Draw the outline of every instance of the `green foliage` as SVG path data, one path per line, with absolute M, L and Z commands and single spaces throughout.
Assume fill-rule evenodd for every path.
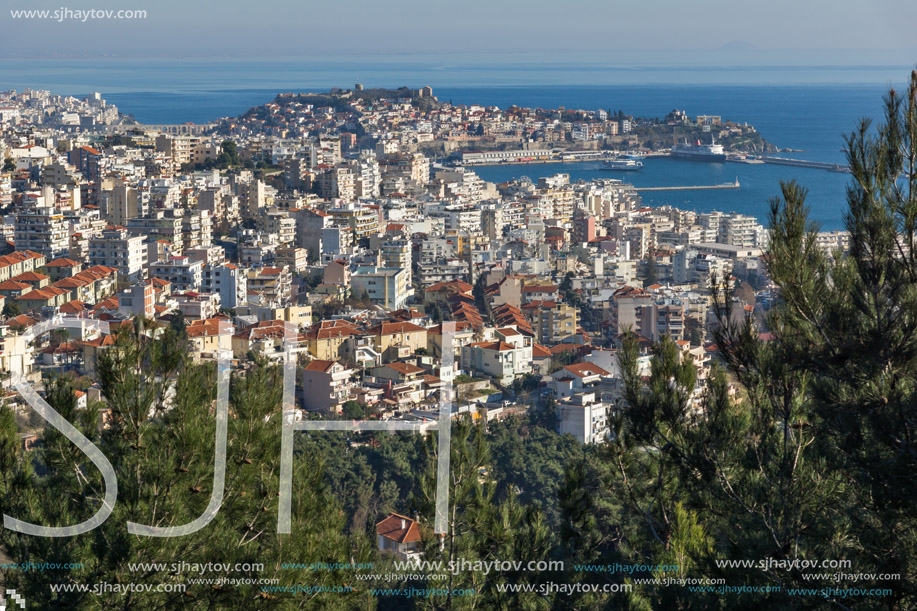
M 177 340 L 180 341 L 187 341 L 187 325 L 184 314 L 179 311 L 172 315 L 172 318 L 169 324 L 170 328 L 174 333 Z
M 18 316 L 22 313 L 18 303 L 12 299 L 8 299 L 5 304 L 3 308 L 2 312 L 5 317 L 10 318 Z
M 301 434 L 297 439 L 297 446 L 304 452 L 321 458 L 324 466 L 325 482 L 343 510 L 348 530 L 360 535 L 373 529 L 375 524 L 390 512 L 409 514 L 418 508 L 416 500 L 419 475 L 424 469 L 422 437 L 406 433 L 394 435 L 384 434 L 356 434 L 349 437 L 340 433 L 315 433 Z
M 362 420 L 368 418 L 377 416 L 379 412 L 375 407 L 351 400 L 343 404 L 342 409 L 342 415 L 345 419 L 358 420 Z
M 647 259 L 643 284 L 644 288 L 657 283 L 658 279 L 658 270 L 655 255 L 651 253 Z
M 520 501 L 531 504 L 543 512 L 552 527 L 559 524 L 559 510 L 556 492 L 563 482 L 564 471 L 568 462 L 582 458 L 583 448 L 573 437 L 557 435 L 553 429 L 524 421 L 521 417 L 515 416 L 502 421 L 491 423 L 489 438 L 493 460 L 493 476 L 499 495 L 514 490 L 519 496 Z
M 571 349 L 562 351 L 553 355 L 551 363 L 551 371 L 553 372 L 558 370 L 565 366 L 570 365 L 576 362 L 575 346 L 571 344 Z
M 512 390 L 517 393 L 529 393 L 534 391 L 540 386 L 540 378 L 537 374 L 529 373 L 520 377 L 514 378 L 512 385 Z
M 492 464 L 489 445 L 483 426 L 473 424 L 466 418 L 453 423 L 450 453 L 449 501 L 446 518 L 448 533 L 441 539 L 430 534 L 422 541 L 426 559 L 457 562 L 461 559 L 471 563 L 483 560 L 547 560 L 553 545 L 551 532 L 542 513 L 534 507 L 521 505 L 514 490 L 508 490 L 501 502 L 497 500 L 494 484 L 484 474 Z M 550 601 L 532 592 L 499 592 L 495 585 L 499 583 L 540 583 L 547 575 L 532 571 L 485 572 L 474 570 L 448 572 L 446 581 L 434 582 L 449 589 L 450 594 L 436 596 L 431 600 L 432 608 L 551 609 Z M 430 435 L 427 439 L 428 467 L 423 486 L 423 516 L 433 516 L 436 481 L 437 438 Z M 452 596 L 451 591 L 456 588 L 474 588 L 476 596 Z
M 0 477 L 2 477 L 2 490 L 5 494 L 9 483 L 8 478 L 12 477 L 19 463 L 19 457 L 21 445 L 15 415 L 10 407 L 5 402 L 0 404 Z
M 220 511 L 206 527 L 191 535 L 166 539 L 128 535 L 125 522 L 175 527 L 192 521 L 208 506 L 213 478 L 215 368 L 212 364 L 192 365 L 170 329 L 157 339 L 149 338 L 140 322 L 135 327 L 123 326 L 113 346 L 102 352 L 98 362 L 103 394 L 111 411 L 110 427 L 100 431 L 98 409 L 77 410 L 68 377 L 54 378 L 46 389 L 46 401 L 95 443 L 111 461 L 118 478 L 118 501 L 106 523 L 82 536 L 54 539 L 25 536 L 3 529 L 0 542 L 11 557 L 36 562 L 83 562 L 83 568 L 66 571 L 4 571 L 5 585 L 17 588 L 35 608 L 202 609 L 229 608 L 264 609 L 302 609 L 317 605 L 333 609 L 372 608 L 374 602 L 365 591 L 319 594 L 308 600 L 301 594 L 263 593 L 259 584 L 216 587 L 209 584 L 189 585 L 186 593 L 153 592 L 97 597 L 87 593 L 52 593 L 48 583 L 177 584 L 197 575 L 129 569 L 128 562 L 261 563 L 265 566 L 231 574 L 211 573 L 206 578 L 278 578 L 280 586 L 296 584 L 338 586 L 351 577 L 339 571 L 303 571 L 280 568 L 283 562 L 360 562 L 371 558 L 367 539 L 346 536 L 343 513 L 337 508 L 323 476 L 320 457 L 306 452 L 294 460 L 292 535 L 277 535 L 280 447 L 280 400 L 282 373 L 278 365 L 259 364 L 245 374 L 235 375 L 231 382 L 225 491 Z M 0 408 L 0 462 L 4 512 L 43 525 L 75 524 L 96 513 L 105 488 L 97 469 L 63 435 L 50 428 L 45 431 L 43 449 L 11 461 L 9 416 Z M 28 470 L 33 458 L 39 472 Z
M 240 165 L 240 159 L 235 141 L 230 140 L 226 140 L 221 143 L 221 151 L 216 162 L 217 167 L 224 168 L 234 167 Z
M 849 560 L 854 572 L 901 574 L 901 581 L 859 580 L 856 588 L 889 588 L 891 595 L 854 600 L 825 598 L 821 603 L 846 608 L 912 608 L 917 600 L 917 513 L 914 508 L 917 447 L 912 431 L 917 420 L 917 257 L 914 249 L 917 209 L 917 75 L 913 74 L 907 96 L 887 95 L 885 123 L 872 133 L 865 121 L 847 139 L 852 177 L 845 220 L 850 236 L 850 254 L 824 252 L 817 244 L 817 227 L 807 219 L 806 190 L 794 182 L 782 184 L 782 196 L 771 201 L 767 273 L 780 289 L 781 300 L 764 321 L 769 340 L 762 342 L 757 320 L 733 318 L 733 286 L 714 280 L 715 342 L 729 375 L 716 366 L 708 377 L 699 411 L 690 408 L 694 377 L 669 341 L 656 347 L 648 380 L 638 375 L 636 341 L 628 338 L 620 355 L 625 384 L 624 409 L 613 421 L 614 440 L 597 472 L 621 505 L 608 514 L 622 529 L 614 548 L 599 547 L 597 557 L 680 564 L 682 576 L 722 577 L 729 583 L 809 588 L 854 587 L 853 582 L 802 578 L 800 571 L 738 571 L 716 567 L 716 558 L 807 560 Z M 725 600 L 674 588 L 656 588 L 621 599 L 622 604 L 663 608 L 722 608 Z M 758 594 L 730 597 L 729 607 L 784 608 L 791 604 L 783 594 Z M 609 522 L 599 513 L 599 529 Z

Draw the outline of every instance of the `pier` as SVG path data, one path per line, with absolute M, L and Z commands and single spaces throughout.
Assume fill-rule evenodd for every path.
M 760 156 L 757 158 L 766 163 L 781 165 L 819 169 L 836 172 L 850 172 L 849 166 L 845 165 L 830 163 L 771 156 Z
M 635 191 L 668 191 L 691 190 L 727 189 L 736 189 L 740 188 L 740 184 L 737 178 L 734 183 L 726 183 L 714 185 L 679 186 L 640 187 L 635 187 Z

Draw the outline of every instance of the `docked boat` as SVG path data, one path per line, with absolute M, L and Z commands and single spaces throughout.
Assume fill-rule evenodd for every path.
M 602 169 L 604 170 L 617 171 L 637 171 L 641 170 L 643 166 L 643 161 L 632 159 L 621 157 L 623 158 L 615 158 L 604 161 Z
M 703 144 L 698 139 L 695 144 L 683 143 L 678 143 L 673 146 L 670 153 L 670 158 L 684 160 L 708 162 L 726 162 L 727 156 L 722 145 L 716 144 L 712 137 L 710 144 Z

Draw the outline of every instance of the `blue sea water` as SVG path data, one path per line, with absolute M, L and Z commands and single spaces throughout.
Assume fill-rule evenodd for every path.
M 437 94 L 440 99 L 451 99 L 456 103 L 490 103 L 504 108 L 510 104 L 551 108 L 561 105 L 571 108 L 623 110 L 627 113 L 652 117 L 662 117 L 674 108 L 685 109 L 689 115 L 711 114 L 752 125 L 769 141 L 782 148 L 802 149 L 803 152 L 783 153 L 787 157 L 845 164 L 844 137 L 865 117 L 880 118 L 883 112 L 882 97 L 887 88 L 876 84 L 845 84 L 841 85 L 770 85 L 766 86 L 692 85 L 646 85 L 587 87 L 518 87 L 459 89 L 441 88 Z M 571 180 L 602 178 L 619 178 L 638 186 L 670 186 L 711 185 L 739 180 L 741 187 L 736 190 L 709 190 L 641 192 L 644 203 L 651 205 L 670 205 L 699 212 L 715 210 L 748 214 L 766 222 L 770 198 L 780 195 L 780 181 L 797 180 L 808 189 L 807 201 L 813 218 L 826 230 L 843 229 L 843 214 L 846 209 L 846 187 L 849 175 L 813 169 L 768 164 L 702 163 L 649 158 L 640 172 L 608 172 L 596 163 L 544 164 L 479 167 L 474 169 L 485 181 L 498 182 L 524 175 L 534 179 L 560 172 L 570 173 Z
M 513 105 L 550 108 L 612 109 L 643 116 L 661 117 L 675 108 L 687 110 L 690 115 L 714 114 L 753 125 L 766 139 L 782 148 L 803 149 L 785 156 L 836 163 L 845 162 L 843 135 L 853 129 L 861 118 L 881 116 L 884 87 L 877 85 L 815 85 L 767 86 L 689 85 L 651 85 L 587 86 L 438 87 L 434 91 L 439 98 L 458 104 Z M 740 190 L 643 192 L 643 201 L 650 205 L 669 205 L 699 211 L 719 210 L 741 212 L 765 220 L 770 199 L 780 193 L 780 180 L 797 179 L 809 189 L 808 203 L 813 216 L 826 230 L 841 229 L 847 175 L 818 170 L 775 165 L 711 164 L 649 159 L 640 173 L 614 173 L 601 170 L 599 164 L 582 163 L 518 165 L 474 168 L 486 181 L 505 181 L 525 174 L 533 179 L 559 172 L 569 172 L 571 180 L 616 177 L 640 186 L 708 185 L 740 179 Z M 275 90 L 240 89 L 236 90 L 108 93 L 105 98 L 146 123 L 205 122 L 219 116 L 233 116 L 273 98 Z
M 504 63 L 483 60 L 446 62 L 441 58 L 337 58 L 332 61 L 282 60 L 255 60 L 74 58 L 68 60 L 34 59 L 10 60 L 0 63 L 0 88 L 46 88 L 56 93 L 82 95 L 95 91 L 143 123 L 207 122 L 219 117 L 237 115 L 286 91 L 321 91 L 333 86 L 349 87 L 355 82 L 387 87 L 432 85 L 436 96 L 455 103 L 511 106 L 555 107 L 620 110 L 637 116 L 660 117 L 678 107 L 690 115 L 711 114 L 752 125 L 768 140 L 780 147 L 805 150 L 787 156 L 843 164 L 843 134 L 850 132 L 861 118 L 882 116 L 882 95 L 890 85 L 902 85 L 908 73 L 908 66 L 795 67 L 623 66 L 607 62 L 570 64 Z M 787 166 L 689 163 L 650 158 L 641 172 L 618 175 L 600 170 L 597 164 L 557 164 L 475 168 L 485 180 L 500 181 L 524 174 L 533 178 L 561 171 L 570 173 L 572 178 L 621 177 L 639 186 L 712 184 L 740 179 L 739 190 L 644 192 L 644 201 L 652 205 L 669 204 L 699 211 L 717 209 L 766 217 L 768 200 L 779 193 L 779 180 L 797 179 L 808 188 L 812 216 L 826 229 L 841 229 L 848 175 Z
M 484 180 L 491 182 L 502 182 L 523 175 L 533 179 L 561 172 L 569 174 L 572 181 L 600 178 L 618 178 L 639 187 L 713 185 L 740 180 L 740 189 L 657 191 L 640 191 L 643 204 L 652 206 L 671 205 L 681 209 L 703 212 L 715 210 L 740 213 L 756 217 L 766 226 L 770 199 L 781 194 L 780 180 L 796 180 L 808 189 L 807 202 L 811 210 L 811 217 L 817 221 L 824 230 L 842 229 L 845 206 L 845 186 L 848 175 L 812 169 L 765 164 L 753 165 L 730 163 L 704 163 L 657 158 L 647 158 L 641 172 L 617 172 L 603 170 L 599 162 L 586 162 L 551 164 L 530 164 L 475 167 L 474 171 Z

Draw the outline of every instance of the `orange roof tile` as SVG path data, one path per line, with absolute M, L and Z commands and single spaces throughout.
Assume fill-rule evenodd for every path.
M 410 543 L 418 541 L 421 539 L 420 529 L 418 523 L 412 519 L 396 513 L 392 513 L 383 520 L 376 524 L 377 535 L 399 543 Z

